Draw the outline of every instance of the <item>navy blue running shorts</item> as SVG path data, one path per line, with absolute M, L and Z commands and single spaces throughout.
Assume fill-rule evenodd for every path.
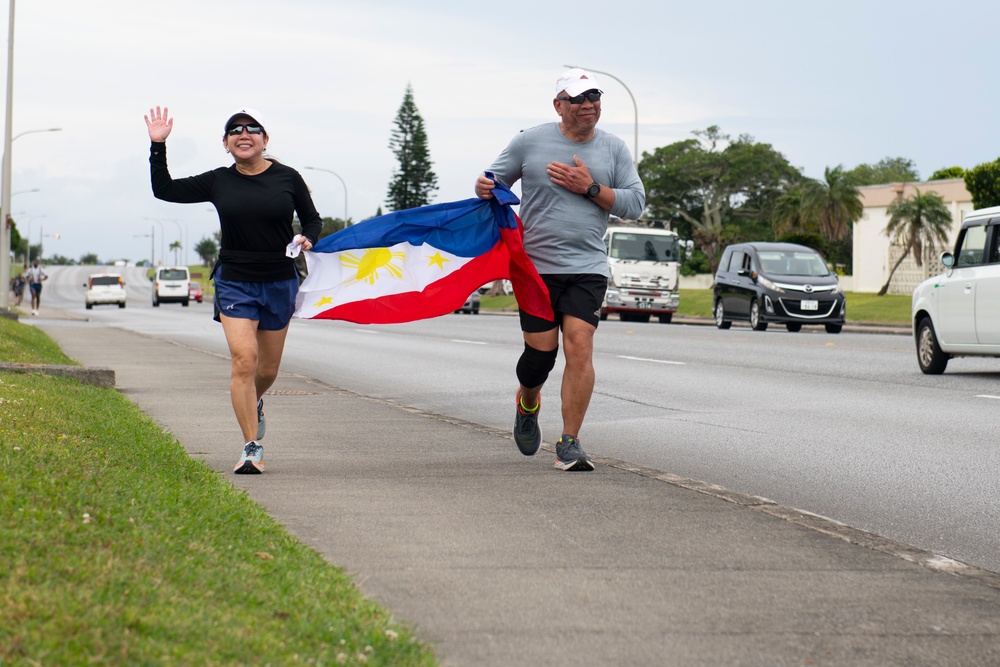
M 561 325 L 562 315 L 569 315 L 597 327 L 600 321 L 600 313 L 608 283 L 607 277 L 599 274 L 541 274 L 541 278 L 548 288 L 555 319 L 548 320 L 534 316 L 519 310 L 519 314 L 522 332 L 539 333 L 548 331 Z
M 215 288 L 215 319 L 219 321 L 219 314 L 229 317 L 259 321 L 258 330 L 277 331 L 287 327 L 295 309 L 295 300 L 299 285 L 298 278 L 278 281 L 264 282 L 234 281 L 216 278 L 214 282 Z

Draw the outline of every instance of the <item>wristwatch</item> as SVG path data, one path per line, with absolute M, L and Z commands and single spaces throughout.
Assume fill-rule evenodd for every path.
M 597 182 L 593 182 L 588 188 L 586 192 L 586 196 L 592 199 L 597 197 L 600 193 L 602 187 Z

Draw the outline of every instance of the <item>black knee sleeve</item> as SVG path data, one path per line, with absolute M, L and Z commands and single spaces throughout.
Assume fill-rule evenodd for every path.
M 558 347 L 551 351 L 541 351 L 531 347 L 525 342 L 524 350 L 516 366 L 516 375 L 521 385 L 529 389 L 541 386 L 546 380 L 554 366 L 558 355 Z

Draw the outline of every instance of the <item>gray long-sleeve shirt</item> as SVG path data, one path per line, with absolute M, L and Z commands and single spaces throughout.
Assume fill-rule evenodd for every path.
M 521 180 L 521 197 L 520 216 L 524 225 L 524 246 L 540 274 L 590 273 L 608 276 L 607 251 L 602 239 L 608 224 L 609 214 L 586 196 L 572 192 L 551 182 L 545 168 L 551 161 L 574 165 L 574 154 L 587 165 L 594 181 L 615 190 L 615 202 L 610 213 L 624 219 L 638 219 L 645 208 L 645 191 L 627 147 L 621 139 L 598 128 L 592 140 L 580 143 L 566 138 L 554 122 L 527 129 L 517 135 L 489 168 L 501 182 L 510 187 Z

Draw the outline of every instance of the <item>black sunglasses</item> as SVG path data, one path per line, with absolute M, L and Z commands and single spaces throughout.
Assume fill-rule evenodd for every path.
M 232 126 L 227 130 L 227 134 L 233 136 L 239 136 L 245 129 L 247 133 L 255 135 L 263 133 L 263 128 L 259 125 L 243 125 L 241 124 Z
M 582 104 L 585 99 L 593 103 L 600 101 L 603 92 L 594 90 L 596 91 L 590 91 L 571 97 L 557 97 L 558 100 L 570 102 L 573 105 L 577 105 Z

